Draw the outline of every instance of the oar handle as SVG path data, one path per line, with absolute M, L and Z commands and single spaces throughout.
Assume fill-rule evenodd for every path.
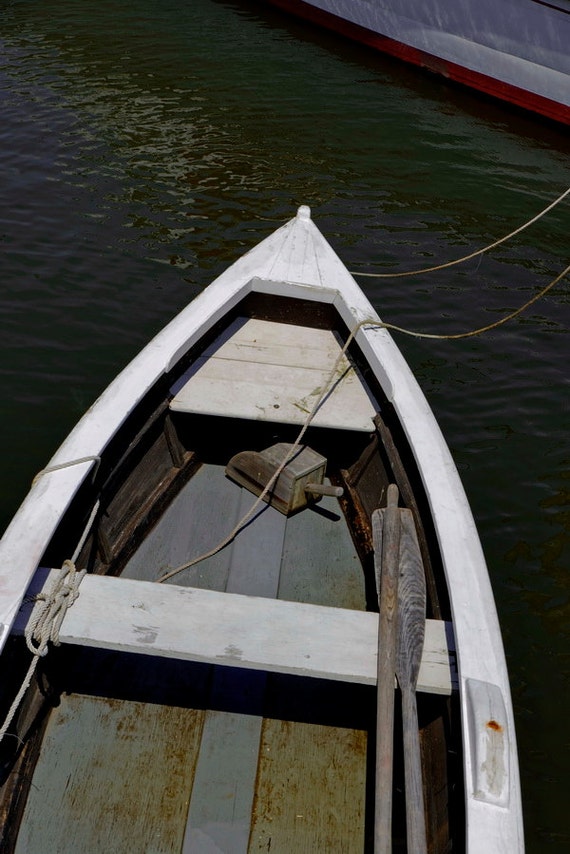
M 409 510 L 401 510 L 400 572 L 399 579 L 397 628 L 398 635 L 396 673 L 401 690 L 407 829 L 407 850 L 416 854 L 426 854 L 427 849 L 422 776 L 422 768 L 416 696 L 415 691 L 421 662 L 424 640 L 426 609 L 426 589 L 424 569 L 413 517 Z
M 375 834 L 374 854 L 390 854 L 392 846 L 392 806 L 394 733 L 394 693 L 395 685 L 397 598 L 399 570 L 400 532 L 400 519 L 398 507 L 398 488 L 392 483 L 388 488 L 386 509 L 374 512 L 372 519 L 379 606 L 377 693 L 376 765 Z
M 416 696 L 413 688 L 406 688 L 402 693 L 403 742 L 404 752 L 406 811 L 407 833 L 407 851 L 416 854 L 427 854 L 427 847 L 420 746 Z

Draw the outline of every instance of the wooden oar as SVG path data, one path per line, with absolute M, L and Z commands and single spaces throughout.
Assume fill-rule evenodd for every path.
M 410 511 L 402 510 L 400 520 L 401 527 L 400 548 L 400 572 L 398 601 L 396 673 L 401 692 L 402 707 L 407 834 L 407 851 L 416 854 L 425 854 L 427 850 L 419 734 L 416 695 L 416 688 L 424 641 L 426 610 L 426 587 L 424 570 L 413 518 Z
M 400 542 L 400 512 L 398 508 L 398 488 L 391 483 L 388 487 L 387 508 L 373 512 L 372 519 L 376 574 L 379 605 L 377 696 L 375 817 L 374 848 L 375 854 L 390 854 L 392 847 L 392 787 L 393 775 L 395 667 L 397 634 L 396 629 Z

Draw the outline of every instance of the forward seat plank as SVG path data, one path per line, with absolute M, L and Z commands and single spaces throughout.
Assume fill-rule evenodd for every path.
M 337 358 L 341 357 L 336 378 L 344 380 L 334 385 L 313 418 L 313 426 L 328 427 L 371 432 L 377 408 L 369 390 L 346 356 L 341 356 L 341 346 L 332 331 L 250 318 L 238 317 L 191 367 L 181 386 L 176 386 L 170 408 L 177 412 L 270 421 L 292 424 L 303 424 L 326 383 Z

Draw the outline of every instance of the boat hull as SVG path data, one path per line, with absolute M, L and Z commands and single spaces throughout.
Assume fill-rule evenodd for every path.
M 141 842 L 168 832 L 177 841 L 163 850 L 205 851 L 205 835 L 223 851 L 239 831 L 244 850 L 371 850 L 371 796 L 374 792 L 375 687 L 379 629 L 376 564 L 380 554 L 372 518 L 385 504 L 389 484 L 397 484 L 405 514 L 414 516 L 427 590 L 424 650 L 417 685 L 430 850 L 523 851 L 522 828 L 514 720 L 497 616 L 477 531 L 451 455 L 416 380 L 364 294 L 313 223 L 306 207 L 298 215 L 231 266 L 158 335 L 95 402 L 38 478 L 0 544 L 0 621 L 3 625 L 3 707 L 12 701 L 29 655 L 20 635 L 31 622 L 28 604 L 70 559 L 89 572 L 59 630 L 60 649 L 50 647 L 2 745 L 5 772 L 0 807 L 6 817 L 0 847 L 8 852 L 108 850 L 108 842 L 97 843 L 100 817 L 112 814 L 122 833 L 136 820 Z M 271 500 L 251 513 L 254 496 L 231 476 L 244 460 L 272 462 L 276 448 L 295 441 L 303 424 L 310 454 L 286 472 L 291 478 L 316 477 L 323 457 L 334 492 L 287 515 Z M 400 744 L 394 758 L 395 850 L 402 850 L 405 812 L 401 780 L 404 752 Z M 127 812 L 135 802 L 168 794 L 162 781 L 174 777 L 182 784 L 153 814 L 152 830 Z M 178 727 L 184 730 L 185 755 L 171 749 Z M 271 378 L 284 368 L 293 390 Z M 174 817 L 171 831 L 160 827 L 164 810 Z M 164 766 L 162 779 L 151 772 L 153 757 Z M 155 744 L 165 718 L 164 750 Z M 309 426 L 310 399 L 320 403 Z M 241 519 L 237 534 L 227 532 Z
M 271 4 L 368 46 L 502 101 L 562 124 L 570 124 L 570 57 L 566 47 L 570 40 L 570 10 L 538 0 L 526 0 L 521 4 L 508 0 L 500 13 L 492 0 L 474 3 L 469 0 L 448 4 L 435 0 L 430 3 L 408 0 L 393 10 L 388 2 L 371 3 L 365 0 L 267 0 Z

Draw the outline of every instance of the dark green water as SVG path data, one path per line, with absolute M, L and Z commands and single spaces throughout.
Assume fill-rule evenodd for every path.
M 82 1 L 0 0 L 0 437 L 0 530 L 6 525 L 38 471 L 89 404 L 142 345 L 225 266 L 292 215 L 300 203 L 310 204 L 317 223 L 352 270 L 409 270 L 443 262 L 482 247 L 531 218 L 570 185 L 569 136 L 298 23 L 251 0 Z M 507 651 L 517 721 L 528 852 L 564 852 L 570 849 L 568 822 L 569 560 L 568 336 L 570 313 L 567 280 L 517 320 L 483 337 L 456 342 L 417 341 L 397 336 L 447 436 L 470 498 L 488 560 Z M 361 281 L 385 320 L 424 331 L 459 332 L 489 323 L 526 301 L 568 264 L 569 201 L 529 230 L 485 257 L 445 271 L 408 279 Z

